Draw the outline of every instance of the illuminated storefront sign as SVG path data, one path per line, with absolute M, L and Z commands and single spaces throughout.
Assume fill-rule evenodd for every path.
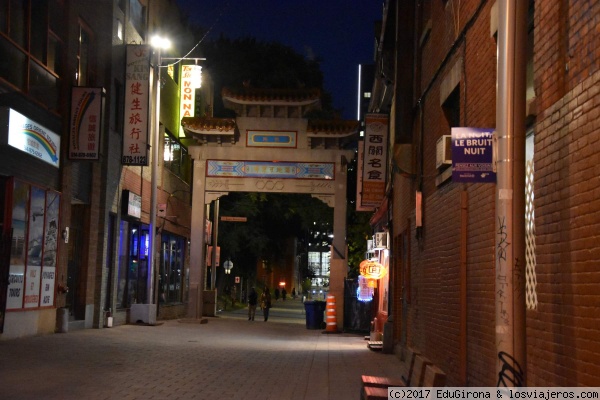
M 123 190 L 122 203 L 122 213 L 127 216 L 137 218 L 141 218 L 142 203 L 142 199 L 139 195 L 128 190 Z
M 380 279 L 387 275 L 387 268 L 383 265 L 376 261 L 369 260 L 365 260 L 360 263 L 359 270 L 360 274 L 368 279 Z
M 8 125 L 7 140 L 2 133 L 3 138 L 2 142 L 31 155 L 57 168 L 59 167 L 60 157 L 60 136 L 43 126 L 12 109 L 3 107 L 0 111 L 0 120 L 4 126 Z
M 186 117 L 193 117 L 195 114 L 195 89 L 200 86 L 201 67 L 196 65 L 181 65 L 181 72 L 180 95 L 180 119 Z
M 363 302 L 368 302 L 373 300 L 374 290 L 372 286 L 369 286 L 369 280 L 363 276 L 361 274 L 358 278 L 357 299 Z

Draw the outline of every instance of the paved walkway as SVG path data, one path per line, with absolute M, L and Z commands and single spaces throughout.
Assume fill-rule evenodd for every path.
M 323 334 L 321 330 L 306 330 L 302 304 L 299 300 L 275 303 L 268 322 L 263 321 L 259 309 L 255 321 L 247 321 L 247 310 L 220 313 L 218 317 L 208 318 L 208 324 L 184 323 L 176 320 L 168 321 L 156 326 L 128 325 L 105 329 L 95 329 L 4 341 L 0 341 L 0 398 L 5 399 L 277 399 L 359 399 L 361 374 L 383 375 L 400 379 L 400 363 L 396 356 L 369 350 L 362 335 L 346 334 Z

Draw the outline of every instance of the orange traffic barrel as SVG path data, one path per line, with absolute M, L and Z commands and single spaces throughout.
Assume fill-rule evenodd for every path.
M 337 332 L 336 304 L 335 297 L 334 295 L 328 295 L 326 305 L 326 333 L 333 333 Z

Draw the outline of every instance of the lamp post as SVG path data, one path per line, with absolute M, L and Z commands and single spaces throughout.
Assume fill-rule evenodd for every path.
M 158 165 L 160 134 L 160 86 L 161 50 L 169 48 L 171 43 L 168 39 L 157 36 L 151 38 L 151 44 L 156 53 L 156 61 L 153 70 L 153 94 L 152 98 L 153 106 L 152 133 L 151 150 L 152 148 L 151 167 L 151 195 L 150 216 L 149 237 L 148 250 L 149 248 L 148 265 L 149 276 L 148 278 L 149 288 L 147 300 L 148 304 L 154 304 L 155 265 L 154 260 L 155 254 L 156 226 L 157 203 Z

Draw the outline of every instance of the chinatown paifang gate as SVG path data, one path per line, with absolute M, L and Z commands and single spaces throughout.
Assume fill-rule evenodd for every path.
M 303 117 L 309 110 L 320 107 L 320 91 L 307 89 L 291 90 L 259 89 L 243 88 L 238 91 L 226 88 L 222 92 L 224 105 L 236 113 L 236 119 L 205 118 L 191 117 L 182 119 L 182 126 L 188 139 L 193 139 L 187 148 L 193 160 L 193 186 L 190 257 L 188 318 L 202 319 L 204 305 L 203 298 L 206 277 L 205 234 L 206 205 L 230 192 L 257 192 L 309 194 L 320 199 L 333 208 L 334 234 L 330 264 L 330 294 L 336 297 L 336 318 L 339 331 L 343 326 L 343 299 L 344 281 L 347 275 L 346 242 L 346 193 L 347 177 L 346 164 L 355 155 L 353 150 L 344 149 L 344 145 L 357 138 L 359 125 L 357 121 L 310 121 Z

